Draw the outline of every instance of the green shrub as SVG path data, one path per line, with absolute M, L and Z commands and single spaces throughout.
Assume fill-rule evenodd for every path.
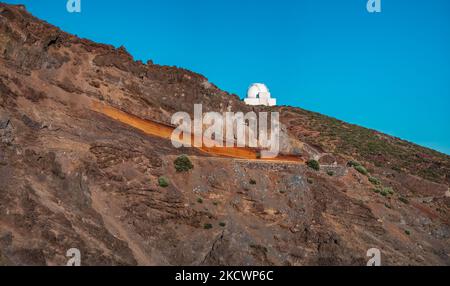
M 400 197 L 399 199 L 402 203 L 407 204 L 409 204 L 409 200 L 403 197 Z
M 256 183 L 256 180 L 252 179 L 250 179 L 249 183 L 252 185 L 256 185 L 257 181 Z
M 313 184 L 314 183 L 313 179 L 309 178 L 307 178 L 307 182 L 310 184 Z
M 193 165 L 189 158 L 185 155 L 180 155 L 174 162 L 175 168 L 177 172 L 186 172 L 192 169 L 193 169 Z
M 383 189 L 390 195 L 393 195 L 394 193 L 394 192 L 393 188 L 389 187 L 387 187 Z
M 405 230 L 405 234 L 409 236 L 411 233 L 409 230 Z
M 205 224 L 204 225 L 204 229 L 212 229 L 213 228 L 212 224 L 208 223 L 207 223 Z
M 318 161 L 314 160 L 308 160 L 310 161 L 306 161 L 308 162 L 306 163 L 309 168 L 310 166 L 310 168 L 315 170 L 318 171 L 320 170 L 320 165 Z
M 379 187 L 375 189 L 372 190 L 376 193 L 380 194 L 385 197 L 388 197 L 389 195 L 393 195 L 394 193 L 393 189 L 390 187 L 385 187 L 379 188 Z
M 359 162 L 351 160 L 351 162 L 350 160 L 347 164 L 348 167 L 354 167 L 361 166 L 361 164 Z
M 201 204 L 203 203 L 203 199 L 202 198 L 198 198 L 197 201 L 200 205 Z
M 221 222 L 218 224 L 222 227 L 225 227 L 226 225 L 226 223 L 225 222 Z
M 366 168 L 361 165 L 353 167 L 356 169 L 354 170 L 356 170 L 360 173 L 364 175 L 368 175 L 368 172 Z
M 335 175 L 334 171 L 330 171 L 332 170 L 328 171 L 327 170 L 327 174 L 330 176 L 334 176 Z
M 159 176 L 158 181 L 159 186 L 165 188 L 169 186 L 169 184 L 166 178 L 164 177 L 160 177 Z
M 377 186 L 381 185 L 381 184 L 380 180 L 374 177 L 369 177 L 369 183 L 370 181 L 373 185 Z
M 386 197 L 390 195 L 393 195 L 394 193 L 393 189 L 390 187 L 384 187 L 381 189 L 379 189 L 379 193 L 384 196 Z

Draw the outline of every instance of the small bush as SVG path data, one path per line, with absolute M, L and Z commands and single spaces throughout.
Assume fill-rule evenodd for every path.
M 222 227 L 225 227 L 226 225 L 226 223 L 225 222 L 221 222 L 218 224 Z
M 393 189 L 390 187 L 384 187 L 380 189 L 378 189 L 378 193 L 382 194 L 381 195 L 386 197 L 390 195 L 393 195 L 394 193 Z
M 354 167 L 361 166 L 361 164 L 359 162 L 351 160 L 351 162 L 350 160 L 347 164 L 348 167 Z
M 336 174 L 334 172 L 330 170 L 331 171 L 327 171 L 327 173 L 329 176 L 333 176 Z
M 256 180 L 252 179 L 250 179 L 249 183 L 252 185 L 256 185 Z
M 159 176 L 158 181 L 159 186 L 165 188 L 169 186 L 169 184 L 166 178 L 164 177 L 160 177 Z
M 373 185 L 377 186 L 381 185 L 381 184 L 380 180 L 374 177 L 369 177 L 369 183 L 370 181 Z
M 204 224 L 204 229 L 212 229 L 213 228 L 212 224 L 208 223 L 206 224 Z
M 201 204 L 203 203 L 203 199 L 202 198 L 198 198 L 197 201 L 200 205 Z
M 402 203 L 407 204 L 409 204 L 409 200 L 403 197 L 400 197 L 399 199 Z
M 219 202 L 213 202 L 214 207 L 215 206 L 218 206 L 219 204 Z
M 320 165 L 318 161 L 314 160 L 308 160 L 310 161 L 306 161 L 308 162 L 306 163 L 309 168 L 310 166 L 310 168 L 315 170 L 318 171 L 320 170 Z
M 374 192 L 380 194 L 385 197 L 388 197 L 389 195 L 393 195 L 394 193 L 393 189 L 389 187 L 381 187 L 383 188 L 379 188 L 373 189 Z
M 409 230 L 405 230 L 405 234 L 409 236 L 411 233 Z
M 356 169 L 354 170 L 356 170 L 360 173 L 364 175 L 368 175 L 368 172 L 366 168 L 361 165 L 353 167 Z
M 177 172 L 186 172 L 192 169 L 193 169 L 193 165 L 189 158 L 185 155 L 180 155 L 174 162 L 175 168 Z
M 394 192 L 393 188 L 389 187 L 383 189 L 390 195 L 393 195 L 394 193 Z
M 313 184 L 314 183 L 313 179 L 309 178 L 307 178 L 307 182 L 310 184 Z

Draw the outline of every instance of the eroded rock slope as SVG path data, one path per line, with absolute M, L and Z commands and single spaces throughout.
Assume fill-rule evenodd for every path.
M 303 164 L 282 163 L 212 157 L 191 149 L 174 149 L 169 141 L 148 135 L 90 109 L 88 104 L 95 100 L 148 120 L 169 124 L 171 113 L 178 111 L 192 112 L 194 103 L 202 103 L 206 111 L 250 111 L 237 97 L 220 90 L 201 75 L 182 69 L 134 61 L 124 48 L 117 49 L 72 36 L 30 15 L 23 6 L 0 5 L 0 265 L 66 265 L 66 251 L 71 248 L 81 249 L 83 265 L 366 265 L 366 250 L 373 247 L 381 249 L 383 265 L 450 265 L 449 220 L 450 157 L 380 133 L 296 108 L 280 107 L 272 109 L 280 112 L 286 141 L 282 151 L 301 157 L 305 161 L 314 158 L 322 164 L 319 172 Z M 180 154 L 188 154 L 195 168 L 185 173 L 176 172 L 173 163 Z M 357 161 L 369 171 L 365 175 L 347 164 L 352 160 Z M 170 185 L 160 188 L 158 180 L 163 175 Z M 255 111 L 271 109 L 255 107 Z

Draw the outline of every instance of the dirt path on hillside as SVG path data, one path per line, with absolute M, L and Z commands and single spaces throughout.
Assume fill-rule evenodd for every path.
M 97 102 L 92 102 L 92 109 L 97 112 L 100 113 L 120 122 L 140 130 L 147 134 L 159 137 L 164 139 L 171 140 L 172 134 L 175 129 L 174 127 L 153 121 L 143 119 L 134 115 L 124 112 L 116 108 Z M 204 146 L 196 148 L 204 153 L 215 156 L 226 157 L 240 159 L 276 162 L 283 162 L 300 163 L 305 162 L 297 156 L 285 155 L 280 155 L 275 158 L 268 158 L 258 159 L 258 150 L 254 148 L 244 147 L 245 148 L 237 147 L 208 147 Z M 194 135 L 191 135 L 191 138 L 185 138 L 188 140 L 193 143 Z M 178 141 L 182 143 L 182 138 Z

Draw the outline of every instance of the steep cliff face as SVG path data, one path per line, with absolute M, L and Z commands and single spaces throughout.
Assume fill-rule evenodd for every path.
M 66 251 L 71 248 L 80 248 L 84 265 L 366 265 L 368 248 L 380 248 L 385 265 L 450 265 L 449 220 L 450 157 L 379 133 L 296 108 L 286 107 L 266 108 L 256 107 L 252 110 L 279 111 L 287 144 L 282 151 L 299 158 L 301 162 L 314 158 L 322 164 L 318 172 L 300 162 L 272 162 L 219 157 L 189 148 L 175 149 L 167 139 L 151 135 L 95 110 L 91 103 L 100 103 L 155 123 L 169 123 L 172 113 L 180 111 L 192 112 L 194 103 L 202 103 L 206 111 L 251 111 L 239 98 L 219 89 L 202 76 L 186 70 L 135 61 L 125 50 L 77 38 L 31 16 L 23 7 L 0 4 L 0 265 L 63 265 L 67 263 Z M 181 154 L 187 154 L 195 167 L 188 172 L 176 172 L 173 161 Z M 169 185 L 162 188 L 158 182 L 164 176 Z M 367 169 L 350 164 L 356 160 Z

